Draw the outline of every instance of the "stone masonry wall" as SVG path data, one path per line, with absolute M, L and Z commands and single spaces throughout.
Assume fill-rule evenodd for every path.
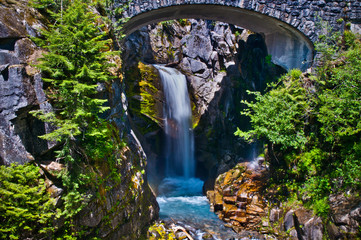
M 153 10 L 171 6 L 197 4 L 219 5 L 228 6 L 244 9 L 260 13 L 272 17 L 289 24 L 296 28 L 307 36 L 312 41 L 317 40 L 317 34 L 315 30 L 315 22 L 319 16 L 322 20 L 330 22 L 334 29 L 338 30 L 344 26 L 336 20 L 342 18 L 353 23 L 359 23 L 361 20 L 361 2 L 350 0 L 341 1 L 339 0 L 335 1 L 315 0 L 311 1 L 305 0 L 298 1 L 294 0 L 213 0 L 159 0 L 155 1 L 137 0 L 133 0 L 126 14 L 129 17 L 133 17 L 139 14 Z M 122 3 L 126 0 L 118 0 L 118 3 Z

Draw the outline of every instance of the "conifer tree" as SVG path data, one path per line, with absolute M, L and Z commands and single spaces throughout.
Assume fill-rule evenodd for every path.
M 122 146 L 117 133 L 108 121 L 99 116 L 110 108 L 105 106 L 107 100 L 100 98 L 98 89 L 102 86 L 110 83 L 114 77 L 108 69 L 115 66 L 110 63 L 112 56 L 119 53 L 111 50 L 113 42 L 107 36 L 106 27 L 94 10 L 90 1 L 75 0 L 61 13 L 54 13 L 55 20 L 53 24 L 49 26 L 48 30 L 43 32 L 43 38 L 34 40 L 46 51 L 37 66 L 41 71 L 48 99 L 53 108 L 52 112 L 45 112 L 41 110 L 33 111 L 34 115 L 40 119 L 53 125 L 55 130 L 44 135 L 40 138 L 58 142 L 61 147 L 57 154 L 58 159 L 64 163 L 67 168 L 60 174 L 65 191 L 62 197 L 64 201 L 62 209 L 58 211 L 57 217 L 61 217 L 66 220 L 63 228 L 63 234 L 67 235 L 70 231 L 71 238 L 78 235 L 71 230 L 73 216 L 82 209 L 86 195 L 86 185 L 91 183 L 90 176 L 86 169 L 89 161 L 102 161 L 107 160 L 114 163 L 117 159 L 114 152 Z
M 56 130 L 43 136 L 45 139 L 62 142 L 74 138 L 82 133 L 92 136 L 98 133 L 93 129 L 103 125 L 103 121 L 98 116 L 109 108 L 103 106 L 106 100 L 96 98 L 98 84 L 109 81 L 112 77 L 107 69 L 111 66 L 109 60 L 110 50 L 111 39 L 106 39 L 106 33 L 97 15 L 88 10 L 86 3 L 76 0 L 72 4 L 64 13 L 62 19 L 62 23 L 60 23 L 61 14 L 56 14 L 58 20 L 56 24 L 50 26 L 48 31 L 43 32 L 45 40 L 39 41 L 40 46 L 48 50 L 37 67 L 42 70 L 43 76 L 43 80 L 48 83 L 47 95 L 55 110 L 54 112 L 46 114 L 40 111 L 35 112 L 38 117 L 47 122 L 54 124 L 57 128 Z

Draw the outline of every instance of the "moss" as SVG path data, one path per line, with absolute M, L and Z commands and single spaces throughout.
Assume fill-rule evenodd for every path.
M 162 108 L 163 96 L 161 88 L 160 79 L 158 71 L 151 65 L 147 65 L 141 62 L 139 62 L 137 66 L 132 67 L 125 72 L 126 89 L 126 93 L 128 97 L 129 101 L 129 107 L 131 114 L 136 116 L 138 119 L 142 119 L 144 122 L 137 124 L 139 130 L 143 134 L 157 130 L 163 123 L 161 118 L 162 114 Z
M 209 138 L 214 134 L 213 128 L 211 127 L 207 129 L 206 132 L 206 137 Z
M 192 25 L 191 24 L 191 22 L 187 19 L 177 19 L 177 22 L 183 27 Z
M 198 126 L 201 116 L 201 114 L 197 111 L 197 107 L 195 102 L 194 102 L 192 98 L 191 99 L 192 116 L 192 128 L 194 129 Z
M 150 226 L 148 230 L 148 234 L 147 238 L 151 240 L 159 239 L 170 240 L 176 239 L 176 238 L 172 230 L 165 228 L 167 227 L 163 224 L 165 223 L 159 223 L 157 222 Z
M 140 94 L 141 98 L 140 113 L 148 117 L 158 124 L 161 125 L 161 120 L 157 111 L 156 106 L 156 96 L 159 92 L 159 86 L 158 88 L 155 86 L 158 81 L 159 84 L 159 76 L 157 70 L 153 66 L 142 64 L 144 63 L 139 62 L 138 67 L 140 71 L 142 81 L 139 81 Z

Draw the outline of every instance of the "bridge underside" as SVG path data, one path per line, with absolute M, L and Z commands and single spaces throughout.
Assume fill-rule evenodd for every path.
M 161 21 L 186 18 L 214 20 L 225 22 L 239 26 L 264 35 L 269 53 L 272 57 L 273 62 L 287 69 L 298 68 L 305 70 L 310 66 L 313 58 L 313 44 L 303 33 L 288 24 L 271 17 L 252 11 L 234 7 L 215 5 L 210 5 L 196 4 L 194 5 L 178 5 L 156 9 L 136 15 L 129 20 L 124 27 L 125 34 L 129 34 L 143 26 Z

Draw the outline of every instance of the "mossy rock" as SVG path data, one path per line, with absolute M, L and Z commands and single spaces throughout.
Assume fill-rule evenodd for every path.
M 139 82 L 141 101 L 141 107 L 140 112 L 151 119 L 159 125 L 162 126 L 162 118 L 163 100 L 164 98 L 159 73 L 157 69 L 151 65 L 147 65 L 139 62 L 138 67 L 140 69 L 141 79 Z
M 162 118 L 163 112 L 163 107 L 164 97 L 162 89 L 161 81 L 158 70 L 154 66 L 146 64 L 139 62 L 138 65 L 131 68 L 126 71 L 126 92 L 129 99 L 129 107 L 133 115 L 135 115 L 138 119 L 142 119 L 143 123 L 137 124 L 140 130 L 143 134 L 154 131 L 158 128 L 163 126 L 163 122 Z
M 199 122 L 201 118 L 201 114 L 198 111 L 196 101 L 196 96 L 192 96 L 191 94 L 190 98 L 192 114 L 192 128 L 194 129 L 198 127 Z

